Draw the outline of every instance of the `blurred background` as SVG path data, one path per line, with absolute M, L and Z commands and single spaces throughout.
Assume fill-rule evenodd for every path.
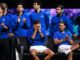
M 42 8 L 54 8 L 58 5 L 56 4 L 63 4 L 65 8 L 79 8 L 80 6 L 80 0 L 40 0 L 42 3 Z M 8 4 L 9 8 L 15 8 L 17 4 L 17 3 L 22 2 L 25 8 L 32 8 L 32 2 L 35 0 L 0 0 L 0 2 L 6 2 Z

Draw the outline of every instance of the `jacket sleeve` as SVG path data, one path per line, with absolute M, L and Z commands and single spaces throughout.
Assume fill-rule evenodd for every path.
M 73 24 L 72 24 L 70 19 L 68 18 L 66 18 L 67 24 L 67 25 L 69 29 L 72 34 L 75 34 L 73 26 Z
M 49 18 L 47 14 L 45 14 L 45 18 L 46 30 L 49 28 Z
M 31 26 L 31 24 L 29 16 L 26 16 L 26 23 L 24 24 L 26 29 L 27 27 L 29 29 Z

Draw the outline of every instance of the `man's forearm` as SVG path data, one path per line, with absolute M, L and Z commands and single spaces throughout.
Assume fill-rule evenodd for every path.
M 8 29 L 8 27 L 4 25 L 3 27 L 4 29 Z
M 56 44 L 58 44 L 64 42 L 66 40 L 57 40 L 53 42 Z
M 44 38 L 44 36 L 42 32 L 40 32 L 41 39 L 42 38 Z
M 73 44 L 71 48 L 70 47 L 71 51 L 73 51 L 78 48 L 79 48 L 79 44 Z

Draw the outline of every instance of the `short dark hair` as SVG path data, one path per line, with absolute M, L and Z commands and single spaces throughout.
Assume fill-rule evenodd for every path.
M 42 5 L 41 4 L 40 0 L 34 0 L 33 3 L 37 3 L 38 5 Z
M 9 7 L 8 6 L 6 3 L 5 3 L 0 3 L 0 5 L 4 10 Z
M 34 24 L 39 24 L 40 22 L 41 21 L 38 20 L 34 21 L 33 25 Z
M 58 7 L 62 9 L 63 11 L 64 8 L 62 4 L 59 4 L 56 8 Z
M 66 27 L 66 23 L 62 21 L 58 24 L 62 24 L 61 23 L 65 25 Z
M 17 3 L 17 7 L 18 5 L 22 5 L 24 7 L 22 3 Z
M 24 5 L 21 3 L 17 3 L 17 5 Z

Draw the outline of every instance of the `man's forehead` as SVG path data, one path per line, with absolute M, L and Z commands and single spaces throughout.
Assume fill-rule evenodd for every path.
M 36 24 L 34 25 L 40 25 L 40 23 Z
M 58 7 L 56 9 L 60 10 L 62 8 Z
M 22 6 L 23 8 L 23 5 L 19 5 L 17 6 Z
M 34 3 L 32 4 L 36 4 L 38 3 Z
M 64 23 L 60 23 L 59 25 L 64 25 Z

